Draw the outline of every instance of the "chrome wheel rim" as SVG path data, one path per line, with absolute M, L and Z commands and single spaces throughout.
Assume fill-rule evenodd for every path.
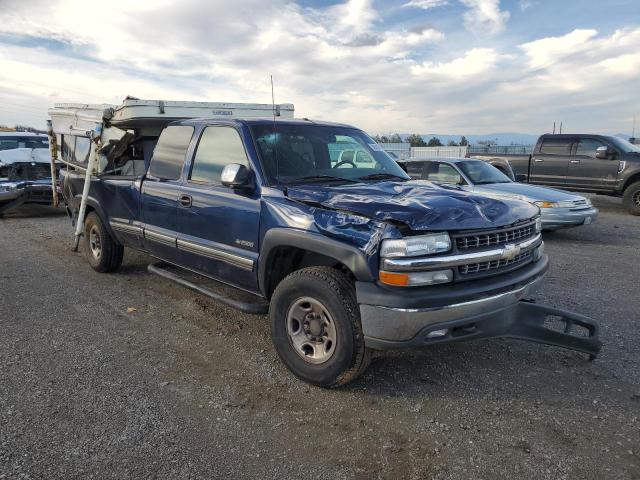
M 638 207 L 640 207 L 640 190 L 639 190 L 635 192 L 632 197 L 633 203 Z
M 101 242 L 100 233 L 98 227 L 94 225 L 91 228 L 89 234 L 89 246 L 91 253 L 94 258 L 99 259 L 101 255 Z
M 335 324 L 331 315 L 321 302 L 310 297 L 301 297 L 293 302 L 287 313 L 287 332 L 290 343 L 297 354 L 307 362 L 313 364 L 319 364 L 328 361 L 335 352 L 337 335 Z

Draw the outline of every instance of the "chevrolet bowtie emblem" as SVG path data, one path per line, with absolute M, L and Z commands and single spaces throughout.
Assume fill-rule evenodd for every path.
M 509 260 L 513 260 L 516 256 L 520 254 L 521 248 L 520 246 L 513 244 L 507 244 L 503 247 L 502 258 L 502 259 Z

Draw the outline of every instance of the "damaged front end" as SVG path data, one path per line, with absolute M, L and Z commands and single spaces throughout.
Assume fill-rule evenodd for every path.
M 17 162 L 7 165 L 0 165 L 0 215 L 23 204 L 37 204 L 52 205 L 53 198 L 49 167 L 47 164 L 34 162 Z
M 601 349 L 598 323 L 582 315 L 533 303 L 530 299 L 548 269 L 548 258 L 544 253 L 538 209 L 524 201 L 489 199 L 420 182 L 385 182 L 372 185 L 304 186 L 287 189 L 285 195 L 267 203 L 271 213 L 287 226 L 307 230 L 357 247 L 369 266 L 371 275 L 367 280 L 356 277 L 356 292 L 366 344 L 375 349 L 422 347 L 435 343 L 457 342 L 490 337 L 508 337 L 553 345 L 585 353 L 594 359 Z

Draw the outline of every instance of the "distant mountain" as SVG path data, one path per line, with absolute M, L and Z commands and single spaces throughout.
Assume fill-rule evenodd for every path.
M 524 133 L 490 133 L 492 134 L 480 135 L 473 134 L 465 135 L 470 144 L 476 144 L 480 141 L 491 141 L 495 142 L 499 145 L 510 145 L 514 144 L 521 145 L 534 145 L 539 135 L 526 134 Z M 438 134 L 420 134 L 427 143 L 433 136 L 439 138 L 442 143 L 446 145 L 451 140 L 459 142 L 462 135 Z M 400 136 L 404 138 L 410 134 L 400 133 Z
M 520 133 L 490 133 L 492 134 L 481 135 L 473 134 L 465 135 L 470 144 L 477 144 L 481 141 L 490 141 L 494 142 L 498 145 L 535 145 L 539 135 Z M 445 145 L 452 140 L 456 143 L 460 141 L 461 135 L 439 134 L 420 134 L 426 143 L 433 137 L 437 137 Z M 628 140 L 631 135 L 622 133 L 616 133 L 615 136 Z M 404 139 L 411 134 L 403 133 L 398 134 Z M 394 133 L 384 133 L 384 135 L 390 136 Z

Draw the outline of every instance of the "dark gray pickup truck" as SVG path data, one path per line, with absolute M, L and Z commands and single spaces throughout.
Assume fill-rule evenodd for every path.
M 640 146 L 632 144 L 618 137 L 587 134 L 547 134 L 540 136 L 531 154 L 504 155 L 488 153 L 471 153 L 470 156 L 484 160 L 520 181 L 578 191 L 595 193 L 622 197 L 625 208 L 634 215 L 640 215 Z

